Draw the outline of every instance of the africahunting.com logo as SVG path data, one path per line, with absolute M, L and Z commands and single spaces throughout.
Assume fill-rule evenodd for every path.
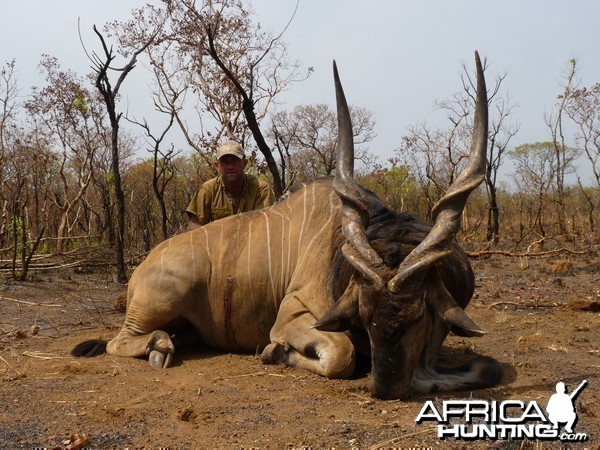
M 437 421 L 438 438 L 443 439 L 451 438 L 469 440 L 489 439 L 494 440 L 519 440 L 530 439 L 572 441 L 585 441 L 589 438 L 586 433 L 577 433 L 574 429 L 577 422 L 576 399 L 586 385 L 588 380 L 583 380 L 571 393 L 567 393 L 566 385 L 562 382 L 556 383 L 556 392 L 551 395 L 544 410 L 536 401 L 525 402 L 518 400 L 506 400 L 501 402 L 480 400 L 445 400 L 439 408 L 431 401 L 426 402 L 415 420 L 419 424 L 430 421 Z

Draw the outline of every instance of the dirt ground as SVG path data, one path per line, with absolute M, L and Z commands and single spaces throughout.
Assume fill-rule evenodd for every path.
M 471 317 L 490 333 L 481 338 L 448 337 L 443 353 L 445 361 L 462 360 L 474 353 L 495 357 L 505 367 L 502 385 L 482 391 L 440 394 L 403 401 L 381 401 L 370 398 L 368 368 L 360 369 L 351 380 L 328 380 L 298 369 L 262 365 L 257 355 L 221 354 L 203 349 L 177 352 L 173 367 L 164 371 L 153 370 L 146 360 L 101 356 L 85 360 L 71 357 L 68 351 L 83 339 L 114 337 L 125 315 L 117 306 L 124 287 L 112 282 L 112 276 L 99 271 L 71 269 L 56 273 L 34 273 L 34 281 L 22 282 L 3 281 L 0 296 L 0 448 L 77 448 L 73 441 L 88 442 L 85 448 L 199 449 L 204 448 L 468 448 L 600 448 L 600 310 L 600 262 L 596 254 L 549 259 L 515 258 L 499 256 L 473 261 L 477 276 L 477 293 L 468 310 Z M 544 408 L 558 381 L 564 381 L 571 392 L 584 378 L 589 383 L 575 401 L 579 419 L 575 431 L 587 434 L 588 440 L 579 444 L 550 441 L 477 441 L 439 440 L 434 422 L 414 423 L 426 400 L 472 399 L 538 401 Z

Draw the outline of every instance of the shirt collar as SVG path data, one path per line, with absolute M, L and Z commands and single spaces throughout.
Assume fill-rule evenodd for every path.
M 224 185 L 221 174 L 217 176 L 217 182 L 220 188 L 226 195 L 231 196 L 231 195 Z M 246 193 L 248 189 L 248 177 L 244 172 L 244 183 L 241 194 L 242 195 L 246 194 Z

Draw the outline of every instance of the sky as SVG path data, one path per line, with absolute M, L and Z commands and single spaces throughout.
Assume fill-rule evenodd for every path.
M 475 49 L 488 61 L 488 85 L 495 76 L 507 72 L 502 91 L 516 107 L 511 122 L 521 127 L 511 144 L 515 145 L 550 139 L 543 117 L 551 111 L 564 79 L 569 59 L 577 59 L 580 86 L 590 86 L 600 81 L 600 2 L 596 0 L 506 0 L 493 2 L 485 0 L 300 0 L 298 10 L 284 37 L 291 58 L 315 69 L 313 75 L 283 95 L 284 108 L 289 109 L 299 104 L 326 103 L 334 107 L 334 96 L 331 65 L 336 60 L 349 103 L 369 109 L 374 114 L 376 138 L 369 145 L 369 150 L 384 162 L 390 157 L 409 127 L 421 123 L 440 128 L 447 126 L 445 113 L 435 108 L 435 102 L 449 98 L 462 88 L 460 77 L 463 63 L 472 68 Z M 93 24 L 99 27 L 112 20 L 129 18 L 131 10 L 147 2 L 130 0 L 105 0 L 101 2 L 86 0 L 3 0 L 0 12 L 0 64 L 15 59 L 22 94 L 26 95 L 32 85 L 42 85 L 42 80 L 37 67 L 43 53 L 57 57 L 63 69 L 70 69 L 83 75 L 91 70 L 78 36 L 78 18 L 81 24 L 82 38 L 88 48 L 98 49 L 98 42 L 92 31 Z M 266 28 L 277 34 L 285 28 L 296 6 L 296 0 L 252 0 L 257 19 Z M 123 87 L 129 108 L 141 116 L 151 105 L 147 95 L 150 80 L 143 79 L 143 70 L 137 68 Z M 585 162 L 580 162 L 579 170 L 585 174 Z

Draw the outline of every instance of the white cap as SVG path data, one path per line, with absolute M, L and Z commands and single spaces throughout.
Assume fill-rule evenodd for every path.
M 235 156 L 240 159 L 242 159 L 245 157 L 244 150 L 240 144 L 233 140 L 229 140 L 222 144 L 218 147 L 216 156 L 218 161 L 222 157 L 226 155 L 231 155 Z

